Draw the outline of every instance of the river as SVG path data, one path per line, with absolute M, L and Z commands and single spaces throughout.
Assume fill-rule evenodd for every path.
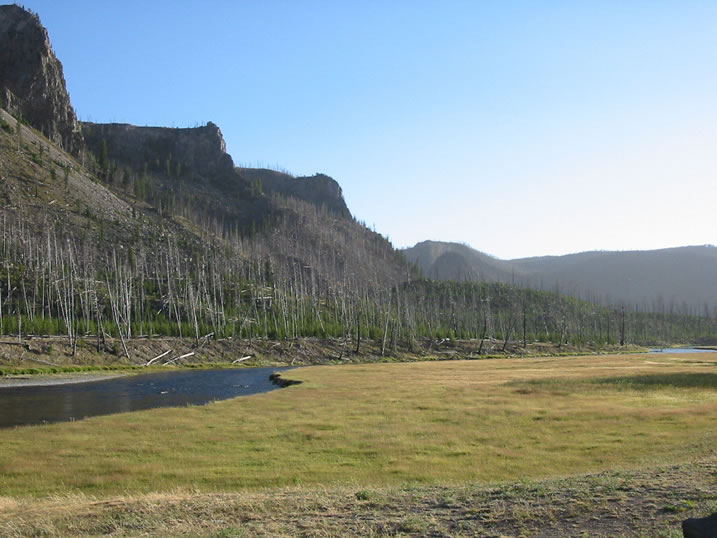
M 184 370 L 123 376 L 111 379 L 81 383 L 38 386 L 3 387 L 0 391 L 0 427 L 7 427 L 77 420 L 92 416 L 171 406 L 200 405 L 213 401 L 266 392 L 278 388 L 269 378 L 270 374 L 287 368 L 244 368 L 240 369 L 210 369 Z

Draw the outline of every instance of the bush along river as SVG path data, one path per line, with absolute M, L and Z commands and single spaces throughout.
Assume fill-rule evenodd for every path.
M 0 427 L 7 427 L 77 420 L 93 416 L 171 406 L 200 405 L 213 401 L 266 392 L 281 387 L 281 378 L 270 379 L 270 375 L 288 368 L 245 368 L 235 369 L 185 370 L 124 376 L 103 380 L 69 384 L 5 387 L 0 388 Z

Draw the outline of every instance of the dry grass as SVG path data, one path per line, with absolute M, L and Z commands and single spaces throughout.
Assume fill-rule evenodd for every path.
M 499 536 L 504 535 L 679 536 L 679 520 L 717 511 L 717 435 L 714 418 L 717 414 L 717 358 L 633 355 L 565 358 L 329 366 L 296 369 L 284 375 L 304 382 L 279 391 L 197 407 L 155 410 L 94 418 L 80 422 L 0 430 L 0 536 L 29 536 Z
M 0 535 L 9 537 L 40 536 L 212 536 L 216 537 L 253 536 L 578 536 L 681 536 L 678 523 L 687 517 L 699 516 L 717 509 L 717 462 L 712 461 L 631 472 L 609 472 L 565 479 L 482 485 L 400 487 L 362 489 L 350 486 L 327 488 L 282 488 L 264 492 L 202 494 L 183 491 L 101 498 L 78 494 L 53 497 L 38 501 L 0 498 Z
M 202 407 L 170 408 L 94 418 L 79 422 L 0 430 L 0 490 L 7 496 L 41 496 L 78 493 L 99 495 L 169 491 L 180 488 L 201 492 L 230 491 L 303 485 L 377 487 L 398 485 L 534 479 L 711 457 L 716 445 L 717 388 L 713 387 L 687 387 L 664 384 L 645 389 L 598 380 L 660 374 L 666 376 L 689 373 L 714 374 L 717 360 L 662 356 L 598 356 L 567 359 L 519 359 L 302 368 L 285 375 L 304 382 L 277 392 L 235 399 Z

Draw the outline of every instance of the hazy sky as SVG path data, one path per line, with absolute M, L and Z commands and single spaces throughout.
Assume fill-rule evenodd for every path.
M 130 1 L 33 0 L 22 3 L 39 14 L 64 69 L 73 105 L 82 120 L 185 127 L 214 122 L 219 125 L 236 164 L 279 167 L 297 175 L 326 173 L 339 181 L 351 212 L 401 247 L 426 239 L 464 242 L 503 259 L 597 249 L 612 250 L 645 249 L 717 242 L 717 1 L 704 1 L 436 1 Z

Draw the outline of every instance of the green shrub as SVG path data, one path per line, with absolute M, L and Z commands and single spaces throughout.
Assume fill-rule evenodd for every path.
M 13 128 L 5 119 L 1 118 L 0 119 L 0 128 L 7 132 L 7 133 L 11 134 L 15 133 Z

